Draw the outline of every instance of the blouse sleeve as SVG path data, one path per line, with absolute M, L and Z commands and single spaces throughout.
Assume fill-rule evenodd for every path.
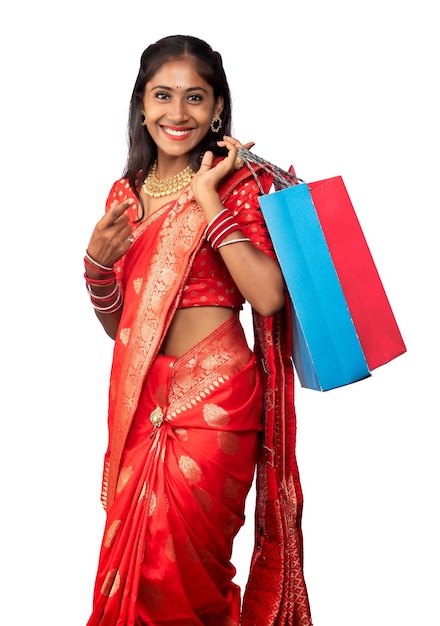
M 260 249 L 272 258 L 276 260 L 276 256 L 270 236 L 260 208 L 259 199 L 261 192 L 255 180 L 251 178 L 238 184 L 225 202 L 225 206 L 232 211 L 244 234 L 256 248 Z M 272 182 L 271 176 L 267 174 L 260 174 L 259 179 L 266 194 L 269 190 Z

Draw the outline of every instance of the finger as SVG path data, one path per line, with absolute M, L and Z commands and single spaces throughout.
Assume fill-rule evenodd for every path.
M 213 158 L 213 153 L 210 151 L 208 151 L 204 153 L 199 170 L 199 171 L 203 172 L 207 171 L 212 168 Z
M 107 215 L 109 220 L 112 223 L 116 222 L 120 217 L 124 215 L 125 211 L 134 203 L 134 199 L 129 199 L 119 203 L 115 200 L 111 205 L 109 210 L 106 215 Z
M 242 143 L 238 140 L 235 138 L 228 136 L 224 136 L 224 141 L 225 139 L 226 144 L 232 145 L 235 149 L 236 148 L 244 147 Z

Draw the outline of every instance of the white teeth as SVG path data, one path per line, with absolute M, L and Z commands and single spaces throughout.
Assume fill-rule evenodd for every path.
M 164 131 L 168 134 L 175 136 L 181 136 L 185 135 L 189 133 L 189 131 L 185 130 L 180 131 L 172 129 L 166 128 L 164 128 Z

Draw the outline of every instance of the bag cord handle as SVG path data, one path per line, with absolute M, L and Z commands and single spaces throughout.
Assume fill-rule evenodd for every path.
M 251 164 L 255 164 L 274 177 L 274 182 L 279 189 L 283 189 L 295 185 L 304 181 L 296 176 L 296 175 L 284 170 L 279 167 L 260 157 L 248 150 L 241 147 L 237 149 L 237 156 L 242 159 L 251 172 L 262 194 L 264 195 L 264 191 L 256 173 Z

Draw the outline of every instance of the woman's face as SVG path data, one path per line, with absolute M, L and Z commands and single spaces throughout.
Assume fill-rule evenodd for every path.
M 223 107 L 222 97 L 215 101 L 212 88 L 196 71 L 191 59 L 179 59 L 164 64 L 146 84 L 143 102 L 143 108 L 147 128 L 158 149 L 158 157 L 177 157 L 188 162 L 190 154 L 208 132 L 212 118 L 221 114 Z

